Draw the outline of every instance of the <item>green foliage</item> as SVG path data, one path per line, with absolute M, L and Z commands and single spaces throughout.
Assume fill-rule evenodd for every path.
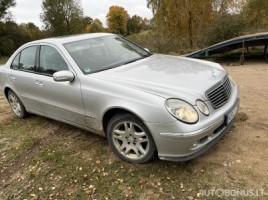
M 245 4 L 243 13 L 242 13 L 247 19 L 250 25 L 250 29 L 257 29 L 260 31 L 267 31 L 268 25 L 268 1 L 266 0 L 247 0 L 246 4 Z
M 0 57 L 0 65 L 3 64 L 5 64 L 7 62 L 8 58 L 9 57 Z M 1 115 L 3 112 L 0 111 Z
M 199 39 L 200 32 L 204 30 L 213 19 L 213 7 L 212 0 L 195 1 L 185 0 L 181 0 L 177 1 L 173 0 L 150 0 L 148 2 L 150 7 L 152 7 L 154 14 L 153 27 L 155 32 L 165 41 L 164 44 L 166 51 L 170 52 L 177 51 L 179 46 L 183 46 L 183 49 L 188 48 L 193 48 L 197 46 Z
M 152 9 L 154 15 L 153 22 L 153 32 L 161 38 L 158 44 L 161 44 L 161 48 L 157 48 L 162 52 L 167 53 L 175 52 L 182 53 L 203 47 L 209 44 L 214 44 L 239 35 L 243 35 L 247 28 L 246 18 L 242 17 L 241 11 L 242 12 L 244 3 L 246 0 L 205 0 L 201 1 L 183 0 L 147 0 L 148 7 Z M 264 15 L 263 20 L 268 18 Z M 247 0 L 249 1 L 259 1 L 257 0 Z M 257 12 L 257 9 L 253 9 Z
M 75 0 L 44 0 L 42 4 L 43 13 L 41 15 L 41 19 L 45 25 L 46 30 L 50 30 L 51 34 L 56 36 L 74 34 L 83 32 L 84 29 L 83 24 L 83 13 L 80 7 Z
M 203 38 L 203 46 L 206 46 L 215 44 L 232 38 L 242 35 L 245 30 L 247 26 L 247 22 L 241 15 L 237 14 L 225 14 L 225 15 L 217 17 L 204 31 L 201 37 Z
M 38 28 L 34 23 L 28 22 L 30 23 L 24 24 L 19 25 L 23 28 L 24 28 L 25 31 L 29 32 L 31 39 L 31 40 L 35 40 L 40 39 L 44 37 L 44 32 L 43 34 L 41 30 L 40 32 L 39 26 Z
M 9 56 L 18 48 L 22 45 L 30 41 L 38 39 L 45 37 L 45 34 L 39 30 L 39 28 L 32 23 L 24 24 L 19 25 L 14 22 L 10 21 L 6 21 L 8 22 L 0 22 L 0 54 L 3 56 Z
M 155 44 L 153 43 L 152 43 L 155 38 L 154 39 L 154 35 L 152 31 L 144 31 L 146 32 L 142 32 L 137 34 L 133 34 L 129 36 L 128 35 L 128 39 L 132 40 L 133 41 L 141 46 L 145 48 L 148 48 L 150 51 L 155 52 L 159 52 L 159 50 L 157 49 Z
M 104 32 L 105 30 L 102 23 L 99 19 L 98 20 L 97 18 L 93 20 L 92 24 L 88 27 L 87 27 L 86 31 L 87 29 L 87 32 L 91 33 Z
M 135 42 L 141 46 L 145 48 L 148 48 L 151 52 L 160 53 L 170 53 L 170 46 L 172 46 L 173 44 L 174 50 L 176 47 L 174 44 L 174 39 L 170 38 L 169 39 L 167 38 L 159 32 L 154 30 L 155 31 L 150 30 L 149 31 L 145 31 L 137 34 L 133 34 L 127 37 L 131 40 Z M 177 52 L 175 50 L 173 52 Z
M 82 21 L 82 26 L 85 31 L 88 32 L 87 30 L 93 22 L 93 19 L 91 17 L 87 16 L 83 18 Z
M 4 56 L 11 55 L 13 53 L 14 49 L 14 43 L 11 39 L 4 37 L 2 38 L 0 38 L 0 55 L 6 55 Z
M 14 22 L 5 22 L 6 32 L 9 38 L 13 40 L 14 44 L 14 47 L 17 48 L 26 43 L 32 40 L 30 33 L 27 30 L 24 26 L 18 25 Z
M 127 29 L 128 32 L 128 36 L 129 34 L 138 33 L 142 31 L 142 30 L 146 30 L 150 27 L 148 27 L 149 22 L 145 17 L 144 19 L 141 17 L 137 15 L 135 15 L 133 16 L 128 18 L 127 28 L 128 30 Z
M 15 0 L 1 0 L 0 3 L 0 20 L 7 14 L 7 10 L 11 7 L 15 6 Z

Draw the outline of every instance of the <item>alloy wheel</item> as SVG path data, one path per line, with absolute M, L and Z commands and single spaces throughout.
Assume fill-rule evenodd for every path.
M 149 150 L 149 139 L 147 133 L 138 125 L 132 122 L 123 122 L 121 123 L 120 123 L 116 126 L 115 127 L 112 134 L 112 139 L 115 146 L 120 153 L 125 157 L 131 159 L 141 159 L 148 154 Z
M 22 112 L 22 110 L 19 100 L 15 94 L 14 93 L 10 93 L 9 96 L 9 100 L 11 107 L 13 111 L 17 116 L 21 116 Z

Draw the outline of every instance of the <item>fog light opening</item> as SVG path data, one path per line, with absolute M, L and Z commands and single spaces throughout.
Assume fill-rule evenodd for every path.
M 198 141 L 201 143 L 203 143 L 207 141 L 208 140 L 208 136 L 206 136 L 202 138 Z

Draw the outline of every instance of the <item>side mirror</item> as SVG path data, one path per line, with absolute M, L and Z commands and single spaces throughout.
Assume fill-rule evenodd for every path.
M 144 50 L 150 53 L 150 50 L 148 48 L 144 48 Z
M 59 71 L 54 73 L 53 76 L 54 81 L 59 82 L 63 82 L 67 81 L 71 82 L 73 81 L 75 77 L 73 73 L 71 71 L 63 70 L 64 71 Z

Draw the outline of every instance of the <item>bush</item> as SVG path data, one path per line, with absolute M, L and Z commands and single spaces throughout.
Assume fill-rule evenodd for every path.
M 164 34 L 161 33 L 157 30 L 148 30 L 150 31 L 145 31 L 137 34 L 133 34 L 127 37 L 131 40 L 138 44 L 142 47 L 147 48 L 152 52 L 157 53 L 174 54 L 178 54 L 178 53 L 182 54 L 188 52 L 184 47 L 183 49 L 184 43 L 181 39 L 180 37 L 168 37 Z
M 215 44 L 235 37 L 243 35 L 247 27 L 247 23 L 245 19 L 241 15 L 235 14 L 225 14 L 225 15 L 217 17 L 204 31 L 201 38 L 202 38 L 203 42 L 200 42 L 201 46 L 207 46 Z
M 152 44 L 153 33 L 150 31 L 145 31 L 147 32 L 143 32 L 136 34 L 129 35 L 127 38 L 136 43 L 142 47 L 144 48 L 148 48 L 149 50 L 153 52 L 157 52 L 157 48 Z
M 0 38 L 0 55 L 3 56 L 9 56 L 13 53 L 15 49 L 14 48 L 14 43 L 11 39 L 5 38 Z

